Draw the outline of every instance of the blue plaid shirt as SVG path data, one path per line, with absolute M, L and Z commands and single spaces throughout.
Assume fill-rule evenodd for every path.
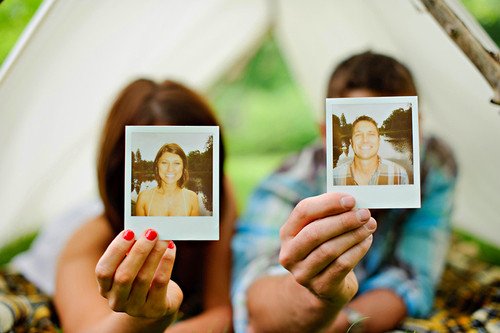
M 421 145 L 421 155 L 422 205 L 420 209 L 392 210 L 372 210 L 372 216 L 376 218 L 378 226 L 371 249 L 354 269 L 359 282 L 359 294 L 376 289 L 391 289 L 403 299 L 407 309 L 407 315 L 411 317 L 422 317 L 428 314 L 433 304 L 435 286 L 441 275 L 449 242 L 450 228 L 450 219 L 456 175 L 456 165 L 452 155 L 447 147 L 437 139 L 431 137 Z M 280 248 L 279 231 L 297 203 L 305 198 L 318 195 L 326 192 L 326 170 L 325 151 L 323 146 L 311 146 L 289 159 L 280 169 L 265 180 L 256 190 L 251 197 L 246 211 L 237 222 L 235 235 L 232 241 L 233 259 L 233 274 L 231 291 L 234 315 L 235 332 L 245 332 L 248 324 L 248 315 L 246 305 L 246 291 L 253 281 L 264 275 L 289 273 L 279 263 L 278 257 Z

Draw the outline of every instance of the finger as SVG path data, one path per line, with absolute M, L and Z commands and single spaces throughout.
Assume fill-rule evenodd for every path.
M 168 243 L 167 241 L 158 241 L 155 245 L 144 263 L 142 267 L 139 271 L 133 283 L 128 302 L 130 307 L 131 302 L 140 307 L 146 302 L 147 297 L 148 293 L 153 277 L 161 259 L 163 255 L 167 249 Z
M 355 245 L 346 251 L 335 260 L 311 281 L 311 288 L 321 295 L 332 295 L 332 293 L 338 292 L 338 288 L 343 286 L 344 279 L 353 269 L 368 251 L 373 241 L 373 235 L 370 235 L 364 240 Z
M 95 273 L 98 281 L 100 293 L 104 296 L 111 288 L 113 277 L 117 268 L 127 253 L 134 243 L 134 233 L 130 230 L 121 231 L 110 244 L 96 265 Z
M 292 272 L 299 283 L 301 282 L 305 283 L 321 273 L 324 269 L 340 257 L 350 249 L 360 243 L 365 241 L 376 229 L 376 222 L 372 217 L 365 225 L 364 225 L 323 243 L 312 251 L 305 259 L 298 262 L 293 268 Z
M 293 237 L 298 234 L 303 227 L 312 221 L 341 213 L 349 210 L 353 208 L 355 204 L 355 199 L 351 196 L 347 194 L 332 192 L 309 198 L 303 200 L 295 207 L 286 223 L 285 223 L 281 229 L 280 234 L 282 241 Z
M 176 254 L 176 246 L 171 240 L 168 245 L 167 249 L 161 258 L 160 262 L 152 280 L 147 299 L 147 303 L 154 308 L 156 304 L 165 306 L 168 302 L 167 297 L 167 292 L 171 276 Z
M 158 234 L 153 229 L 147 229 L 138 239 L 130 250 L 129 253 L 121 263 L 116 270 L 108 297 L 111 307 L 116 311 L 123 311 L 123 307 L 128 299 L 132 285 L 138 273 L 158 240 Z
M 336 215 L 314 221 L 305 226 L 294 238 L 290 239 L 284 245 L 282 256 L 287 258 L 285 264 L 289 264 L 303 259 L 312 251 L 322 244 L 333 238 L 337 237 L 345 233 L 358 228 L 366 223 L 370 220 L 370 211 L 367 209 L 360 209 L 358 210 L 353 210 Z M 367 233 L 363 239 L 369 235 Z

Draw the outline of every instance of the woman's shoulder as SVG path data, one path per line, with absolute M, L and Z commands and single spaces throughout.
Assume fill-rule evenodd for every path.
M 104 215 L 99 216 L 91 219 L 86 222 L 77 230 L 75 232 L 69 240 L 64 249 L 61 256 L 63 258 L 72 258 L 72 257 L 84 255 L 90 251 L 95 250 L 103 252 L 114 237 L 115 236 L 110 224 Z
M 183 190 L 187 198 L 191 199 L 192 200 L 198 200 L 198 195 L 193 191 L 186 188 L 183 189 Z
M 140 192 L 138 196 L 138 200 L 142 198 L 143 199 L 147 200 L 150 199 L 154 192 L 156 188 L 155 186 L 154 188 L 148 189 L 145 190 Z

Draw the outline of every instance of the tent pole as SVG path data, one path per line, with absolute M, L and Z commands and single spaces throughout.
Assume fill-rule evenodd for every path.
M 427 9 L 457 45 L 472 62 L 494 90 L 494 95 L 491 102 L 500 106 L 500 69 L 499 54 L 495 54 L 485 49 L 477 39 L 457 16 L 444 0 L 421 0 Z

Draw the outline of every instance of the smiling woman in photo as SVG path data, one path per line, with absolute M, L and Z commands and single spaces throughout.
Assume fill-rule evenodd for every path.
M 167 143 L 160 148 L 154 161 L 154 169 L 157 186 L 151 189 L 145 190 L 140 193 L 137 200 L 136 211 L 136 216 L 199 216 L 199 201 L 196 193 L 188 189 L 184 188 L 189 178 L 188 168 L 186 154 L 180 146 L 174 143 Z

